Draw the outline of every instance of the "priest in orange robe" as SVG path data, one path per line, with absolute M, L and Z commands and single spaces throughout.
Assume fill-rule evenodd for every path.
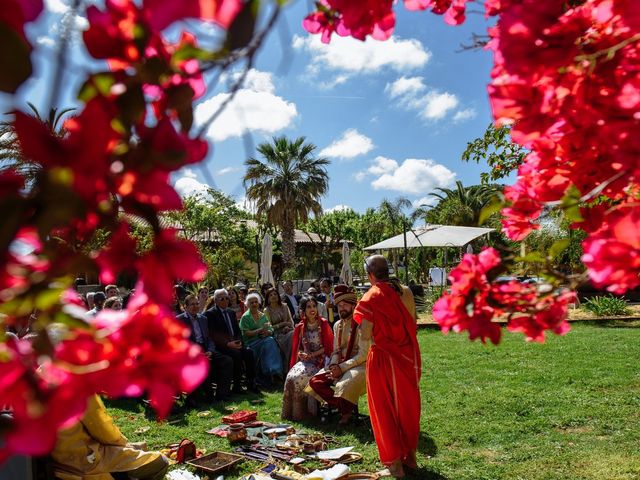
M 414 299 L 411 291 L 394 279 L 390 280 L 387 260 L 381 254 L 366 258 L 365 267 L 372 287 L 362 298 L 356 307 L 353 317 L 355 321 L 361 324 L 361 335 L 363 339 L 371 337 L 372 343 L 367 359 L 366 370 L 368 403 L 372 426 L 381 461 L 396 478 L 404 477 L 404 467 L 417 468 L 416 453 L 420 429 L 420 414 L 421 406 L 419 384 L 421 373 L 421 357 L 416 335 L 417 327 L 416 323 L 417 317 Z

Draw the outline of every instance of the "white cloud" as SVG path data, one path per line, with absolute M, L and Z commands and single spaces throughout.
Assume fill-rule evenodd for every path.
M 58 14 L 64 14 L 70 9 L 70 5 L 66 1 L 62 0 L 45 0 L 45 8 L 49 11 Z
M 407 194 L 423 195 L 438 187 L 448 187 L 454 183 L 456 174 L 443 165 L 437 163 L 431 159 L 406 159 L 400 164 L 395 160 L 379 156 L 375 158 L 369 168 L 356 174 L 356 178 L 364 179 L 368 176 L 376 176 L 371 183 L 372 187 L 377 190 L 383 189 L 401 192 Z
M 194 178 L 187 176 L 183 176 L 176 181 L 174 185 L 176 190 L 181 197 L 185 197 L 193 195 L 202 194 L 206 194 L 209 187 L 205 184 L 201 182 Z
M 360 133 L 355 129 L 347 129 L 340 138 L 336 140 L 319 152 L 319 156 L 334 158 L 351 159 L 369 152 L 374 148 L 374 144 L 370 138 Z
M 56 41 L 52 38 L 48 36 L 39 36 L 37 39 L 37 44 L 43 47 L 48 48 L 52 48 L 56 45 Z
M 325 90 L 329 90 L 336 86 L 340 85 L 344 83 L 349 79 L 349 75 L 341 74 L 342 75 L 337 75 L 332 78 L 328 80 L 320 81 L 322 82 L 317 83 L 318 88 Z
M 341 204 L 339 204 L 331 208 L 327 209 L 324 210 L 324 213 L 330 213 L 336 211 L 346 211 L 353 210 L 353 208 L 347 205 Z
M 412 202 L 414 208 L 418 208 L 425 205 L 428 206 L 433 206 L 438 202 L 438 198 L 434 196 L 429 195 L 418 199 Z
M 190 168 L 184 168 L 180 170 L 180 174 L 181 172 L 183 177 L 192 178 L 197 178 L 197 176 L 194 171 Z
M 275 88 L 270 74 L 253 70 L 248 76 L 246 86 L 238 91 L 235 97 L 208 129 L 208 136 L 215 141 L 221 141 L 234 137 L 240 137 L 247 131 L 272 134 L 289 127 L 298 114 L 296 105 L 274 94 Z M 229 97 L 230 93 L 221 93 L 198 105 L 195 110 L 196 125 L 202 125 Z
M 334 36 L 330 44 L 321 43 L 320 36 L 301 36 L 295 35 L 292 48 L 308 52 L 312 56 L 311 65 L 322 66 L 328 69 L 350 73 L 375 73 L 385 67 L 401 72 L 426 66 L 432 55 L 417 39 L 400 39 L 394 36 L 383 42 L 367 38 L 364 42 L 348 37 Z
M 446 92 L 441 93 L 436 91 L 430 91 L 422 100 L 424 106 L 420 113 L 422 117 L 428 120 L 436 120 L 441 119 L 446 116 L 449 111 L 454 109 L 458 106 L 459 102 L 458 98 L 454 95 Z
M 386 85 L 385 90 L 392 99 L 401 96 L 405 96 L 407 95 L 414 96 L 426 89 L 424 82 L 422 77 L 405 77 L 403 76 L 392 83 Z
M 259 92 L 275 93 L 275 86 L 273 82 L 272 74 L 269 72 L 265 72 L 253 69 L 250 69 L 244 79 L 242 88 Z M 243 72 L 233 72 L 232 74 L 223 76 L 220 82 L 234 84 L 241 76 Z
M 453 118 L 454 122 L 462 122 L 476 117 L 477 113 L 475 109 L 471 108 L 466 108 L 468 109 L 461 110 L 455 113 L 454 117 Z
M 408 110 L 415 110 L 424 120 L 433 121 L 442 119 L 459 106 L 459 100 L 457 96 L 448 92 L 441 92 L 435 89 L 431 89 L 424 93 L 427 88 L 422 77 L 404 77 L 404 76 L 385 87 L 385 91 L 391 99 L 397 100 L 398 105 Z M 462 115 L 471 115 L 472 109 L 469 109 L 458 112 Z M 456 121 L 460 121 L 466 118 L 459 117 Z
M 217 175 L 221 176 L 236 172 L 241 170 L 243 168 L 239 167 L 225 167 L 215 172 Z

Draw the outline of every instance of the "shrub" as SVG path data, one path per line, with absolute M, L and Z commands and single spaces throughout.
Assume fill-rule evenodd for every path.
M 628 315 L 630 311 L 624 298 L 620 298 L 609 295 L 607 296 L 598 296 L 588 299 L 584 303 L 582 307 L 600 317 Z

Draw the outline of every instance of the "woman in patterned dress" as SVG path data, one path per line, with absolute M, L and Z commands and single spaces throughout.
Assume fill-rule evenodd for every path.
M 266 293 L 266 307 L 264 312 L 272 326 L 274 333 L 274 337 L 279 345 L 284 357 L 284 361 L 285 373 L 288 372 L 292 347 L 292 341 L 294 324 L 288 307 L 282 303 L 280 296 L 275 288 L 271 288 Z
M 327 360 L 332 353 L 333 343 L 333 333 L 328 321 L 318 315 L 317 302 L 313 297 L 303 297 L 300 303 L 301 321 L 295 328 L 294 332 L 290 364 L 291 368 L 285 380 L 282 414 L 283 419 L 299 421 L 317 414 L 317 401 L 304 392 L 311 377 L 324 367 Z

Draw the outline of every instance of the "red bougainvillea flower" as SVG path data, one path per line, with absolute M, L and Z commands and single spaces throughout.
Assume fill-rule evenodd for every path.
M 135 268 L 137 242 L 129 233 L 128 223 L 122 222 L 116 231 L 112 233 L 108 246 L 102 249 L 95 259 L 100 269 L 100 277 L 102 282 L 106 284 L 114 283 L 118 274 Z
M 190 282 L 199 282 L 206 273 L 206 266 L 202 261 L 196 248 L 191 242 L 177 238 L 175 229 L 167 229 L 162 231 L 155 237 L 153 249 L 147 253 L 139 260 L 138 265 L 141 280 L 147 293 L 151 299 L 160 303 L 169 304 L 173 294 L 173 284 L 178 278 Z
M 600 228 L 591 234 L 583 243 L 584 254 L 582 260 L 588 269 L 589 277 L 594 285 L 601 288 L 605 287 L 613 293 L 621 294 L 640 285 L 640 210 L 637 206 L 637 200 L 631 199 L 630 200 L 605 213 L 601 218 Z
M 525 333 L 528 341 L 544 342 L 544 331 L 549 330 L 560 335 L 565 334 L 569 328 L 567 321 L 568 305 L 575 301 L 575 293 L 568 291 L 557 294 L 540 292 L 536 285 L 524 284 L 518 281 L 495 281 L 491 282 L 487 274 L 501 263 L 498 252 L 489 247 L 478 255 L 466 254 L 459 265 L 451 271 L 449 279 L 452 283 L 450 291 L 436 302 L 433 309 L 433 316 L 445 334 L 451 330 L 457 332 L 468 331 L 471 340 L 478 338 L 484 343 L 488 339 L 495 344 L 499 343 L 501 336 L 500 325 L 493 321 L 497 316 L 507 316 L 509 330 Z
M 105 374 L 122 376 L 126 380 L 126 384 L 107 380 L 106 387 L 108 394 L 115 395 L 138 396 L 145 391 L 161 419 L 169 413 L 174 395 L 184 392 L 192 392 L 207 376 L 208 362 L 201 349 L 189 341 L 189 329 L 176 320 L 174 314 L 167 308 L 157 304 L 147 297 L 139 284 L 136 288 L 136 294 L 128 307 L 126 317 L 119 312 L 101 312 L 96 319 L 95 326 L 110 332 L 106 338 L 113 346 L 115 353 Z
M 516 316 L 510 320 L 507 327 L 509 331 L 524 333 L 527 341 L 544 342 L 545 338 L 545 331 L 549 330 L 559 335 L 564 335 L 571 329 L 567 321 L 569 305 L 576 301 L 576 296 L 574 292 L 566 291 L 558 295 L 547 295 L 534 304 L 535 305 L 528 315 Z
M 94 58 L 103 59 L 117 59 L 127 64 L 140 60 L 139 46 L 136 42 L 142 41 L 142 37 L 145 33 L 140 24 L 143 14 L 132 0 L 105 0 L 105 12 L 93 5 L 87 8 L 87 17 L 89 24 L 89 28 L 83 32 L 83 39 L 88 51 Z
M 36 283 L 50 267 L 50 261 L 42 255 L 42 244 L 35 228 L 31 227 L 24 227 L 19 230 L 5 255 L 2 264 L 2 270 L 0 274 L 0 301 L 7 301 L 26 290 L 32 282 Z
M 14 125 L 23 153 L 33 161 L 41 165 L 45 170 L 54 172 L 56 181 L 66 183 L 86 201 L 93 206 L 108 190 L 107 181 L 110 175 L 110 154 L 117 136 L 111 125 L 112 117 L 103 104 L 97 101 L 92 101 L 87 104 L 81 113 L 65 122 L 65 128 L 68 133 L 62 138 L 53 134 L 45 124 L 33 116 L 17 111 Z
M 241 10 L 244 3 L 242 0 L 185 0 L 178 2 L 163 0 L 143 0 L 143 8 L 146 12 L 149 24 L 155 31 L 161 31 L 176 21 L 189 18 L 197 19 L 215 23 L 225 29 L 228 29 L 234 19 Z
M 405 7 L 410 10 L 424 10 L 431 8 L 432 12 L 436 14 L 444 14 L 446 23 L 453 25 L 459 25 L 465 21 L 465 13 L 466 3 L 472 0 L 405 0 L 404 3 Z
M 329 12 L 322 11 L 318 11 L 310 14 L 304 19 L 302 24 L 304 29 L 311 34 L 321 34 L 321 41 L 324 43 L 329 43 L 332 35 L 336 29 L 336 24 L 337 16 L 333 15 Z
M 393 11 L 393 2 L 389 0 L 360 0 L 356 1 L 344 0 L 323 0 L 318 11 L 307 16 L 303 22 L 303 27 L 311 33 L 322 33 L 322 41 L 328 43 L 331 35 L 334 31 L 341 36 L 349 36 L 363 41 L 368 35 L 377 40 L 387 40 L 391 35 L 395 25 L 395 15 Z
M 12 454 L 17 453 L 39 456 L 48 453 L 55 444 L 58 429 L 63 428 L 78 420 L 82 415 L 86 406 L 86 397 L 81 383 L 71 374 L 48 363 L 38 366 L 35 352 L 28 341 L 22 340 L 7 339 L 5 343 L 0 343 L 0 390 L 2 394 L 2 403 L 11 409 L 13 417 L 9 429 L 3 437 L 3 445 L 0 451 L 0 462 Z

